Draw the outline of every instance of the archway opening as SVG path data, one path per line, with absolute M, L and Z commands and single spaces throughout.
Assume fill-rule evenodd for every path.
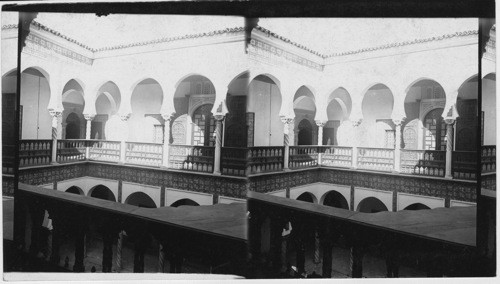
M 326 194 L 326 195 L 323 202 L 323 205 L 332 207 L 345 209 L 349 210 L 349 206 L 347 201 L 343 195 L 336 191 L 331 191 Z
M 21 91 L 20 106 L 19 110 L 21 119 L 20 123 L 21 137 L 23 139 L 51 139 L 51 133 L 52 117 L 47 109 L 50 99 L 51 93 L 48 79 L 44 75 L 42 72 L 35 68 L 28 68 L 21 73 Z
M 430 209 L 429 207 L 421 203 L 416 203 L 412 204 L 404 208 L 403 210 L 419 210 Z
M 73 79 L 68 81 L 63 89 L 62 98 L 62 104 L 64 109 L 62 115 L 63 126 L 63 130 L 62 137 L 65 137 L 67 139 L 83 139 L 85 136 L 86 127 L 85 126 L 86 122 L 83 115 L 83 111 L 85 106 L 85 103 L 83 95 L 83 89 L 79 83 Z
M 388 211 L 388 210 L 384 203 L 378 199 L 374 197 L 369 197 L 364 199 L 360 202 L 358 206 L 357 211 L 365 213 L 375 213 L 384 211 Z
M 277 82 L 267 75 L 258 75 L 249 83 L 248 92 L 247 112 L 250 117 L 249 127 L 254 131 L 249 131 L 253 137 L 248 137 L 249 147 L 258 146 L 283 146 L 283 124 L 279 116 L 282 100 L 280 89 Z
M 118 87 L 114 82 L 108 81 L 100 87 L 97 94 L 97 98 L 95 103 L 96 115 L 91 123 L 91 139 L 97 139 L 120 140 L 121 136 L 121 133 L 112 127 L 114 125 L 109 126 L 108 123 L 112 116 L 116 115 L 119 109 L 121 101 L 121 93 Z
M 312 194 L 308 192 L 305 192 L 303 193 L 297 197 L 297 200 L 304 201 L 304 202 L 315 203 L 314 200 L 315 199 L 313 195 Z
M 196 202 L 190 199 L 186 198 L 178 200 L 171 205 L 170 205 L 171 207 L 188 206 L 198 206 L 200 205 Z
M 477 146 L 478 124 L 478 76 L 473 76 L 462 84 L 458 91 L 456 106 L 458 112 L 458 116 L 455 123 L 455 140 L 454 147 L 456 151 L 477 151 Z
M 107 200 L 111 201 L 116 202 L 116 199 L 112 191 L 107 187 L 103 185 L 98 185 L 91 189 L 91 191 L 89 193 L 90 196 L 95 198 Z
M 72 186 L 65 191 L 66 192 L 79 195 L 84 195 L 84 194 L 83 190 L 76 186 Z
M 443 150 L 445 146 L 446 127 L 442 117 L 442 113 L 446 104 L 446 98 L 444 90 L 440 84 L 433 80 L 427 79 L 422 79 L 412 84 L 407 90 L 404 103 L 406 118 L 402 126 L 402 148 L 407 149 Z
M 182 80 L 177 86 L 174 96 L 174 107 L 176 112 L 172 120 L 172 144 L 184 145 L 213 146 L 215 140 L 213 137 L 215 129 L 215 123 L 211 112 L 215 99 L 215 88 L 212 82 L 206 77 L 199 75 L 191 75 Z
M 297 91 L 294 97 L 294 111 L 295 115 L 294 124 L 294 137 L 295 145 L 317 145 L 317 127 L 314 120 L 316 113 L 315 99 L 313 93 L 305 86 L 301 86 Z
M 128 196 L 125 202 L 127 204 L 136 206 L 144 208 L 157 208 L 156 203 L 146 194 L 142 192 L 135 192 Z
M 349 139 L 351 136 L 349 132 L 351 127 L 348 121 L 351 112 L 352 104 L 350 95 L 345 88 L 339 87 L 330 94 L 328 99 L 327 112 L 328 121 L 323 128 L 323 145 L 343 145 L 341 146 L 353 145 Z
M 228 111 L 224 120 L 224 128 L 223 139 L 225 147 L 247 147 L 248 143 L 248 136 L 254 134 L 249 132 L 249 124 L 251 121 L 247 112 L 247 89 L 249 82 L 249 72 L 244 72 L 232 80 L 228 87 L 228 92 L 226 96 L 226 104 Z
M 14 174 L 14 168 L 17 163 L 15 156 L 15 149 L 19 147 L 16 135 L 16 127 L 18 127 L 15 120 L 16 116 L 16 110 L 17 102 L 16 98 L 17 84 L 17 76 L 16 69 L 2 76 L 2 145 L 3 149 L 2 154 L 2 172 L 6 174 Z M 18 135 L 21 135 L 21 130 Z
M 164 120 L 161 115 L 160 112 L 163 101 L 163 92 L 161 86 L 156 80 L 148 78 L 138 83 L 133 90 L 131 98 L 131 109 L 132 113 L 128 121 L 129 131 L 128 141 L 152 143 L 163 143 L 164 135 Z
M 376 84 L 367 90 L 363 97 L 362 108 L 363 119 L 361 125 L 357 128 L 358 140 L 361 146 L 365 147 L 386 148 L 394 148 L 395 138 L 395 128 L 391 118 L 394 101 L 393 95 L 390 89 L 385 84 Z

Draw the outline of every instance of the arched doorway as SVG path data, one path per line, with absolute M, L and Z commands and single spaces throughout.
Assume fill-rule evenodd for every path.
M 298 200 L 311 203 L 315 203 L 315 199 L 313 195 L 312 194 L 308 192 L 305 192 L 303 193 L 297 197 L 297 201 Z
M 477 151 L 477 134 L 479 133 L 478 128 L 478 76 L 474 76 L 462 84 L 458 91 L 456 106 L 458 114 L 455 125 L 455 130 L 456 132 L 454 150 L 459 151 Z
M 306 119 L 302 119 L 304 120 L 301 120 L 298 126 L 298 132 L 299 130 L 298 136 L 298 140 L 297 145 L 312 145 L 312 126 L 310 122 Z
M 66 119 L 66 139 L 80 139 L 80 126 L 81 122 L 80 119 L 77 114 L 73 112 L 74 113 L 70 113 Z
M 135 142 L 158 143 L 163 143 L 164 135 L 164 120 L 161 115 L 160 112 L 163 102 L 163 91 L 159 83 L 153 79 L 149 78 L 141 81 L 134 87 L 130 101 L 132 113 L 128 120 L 129 134 L 128 141 Z
M 113 81 L 108 81 L 101 86 L 98 91 L 95 103 L 96 115 L 91 123 L 91 138 L 94 139 L 121 140 L 121 133 L 114 128 L 114 125 L 109 125 L 110 119 L 112 122 L 112 117 L 116 115 L 120 107 L 121 101 L 121 93 L 117 85 Z
M 350 131 L 352 123 L 348 119 L 351 113 L 352 103 L 350 95 L 345 88 L 340 87 L 336 89 L 329 95 L 327 109 L 327 116 L 328 120 L 323 129 L 323 145 L 338 145 L 345 146 L 352 145 L 353 141 L 352 140 Z
M 361 124 L 356 129 L 356 138 L 359 142 L 359 145 L 363 147 L 390 148 L 394 148 L 395 138 L 395 131 L 391 117 L 393 110 L 394 98 L 391 90 L 386 85 L 378 83 L 374 85 L 367 90 L 363 97 L 362 104 L 362 109 L 363 119 Z
M 84 195 L 84 194 L 83 190 L 76 186 L 72 186 L 65 191 L 66 192 L 79 195 Z
M 360 202 L 358 206 L 357 211 L 367 213 L 375 213 L 383 211 L 388 211 L 388 210 L 384 203 L 378 199 L 374 197 L 369 197 L 364 199 Z
M 89 196 L 100 199 L 108 200 L 111 201 L 116 202 L 116 199 L 112 191 L 107 187 L 103 185 L 97 185 L 89 191 Z
M 416 203 L 412 204 L 404 208 L 403 210 L 419 210 L 430 209 L 429 207 L 421 203 Z
M 427 113 L 424 119 L 424 142 L 423 142 L 425 150 L 446 150 L 446 125 L 442 116 L 444 108 L 436 108 Z
M 185 198 L 183 199 L 178 200 L 171 205 L 170 205 L 171 207 L 188 206 L 198 206 L 200 205 L 196 202 L 190 199 Z
M 349 210 L 349 206 L 347 201 L 344 197 L 343 195 L 336 191 L 331 191 L 326 194 L 326 195 L 323 202 L 323 205 L 332 207 L 345 209 Z
M 225 147 L 247 147 L 248 145 L 249 126 L 250 118 L 247 112 L 247 89 L 249 77 L 249 72 L 245 71 L 233 79 L 228 86 L 228 92 L 226 96 L 226 104 L 228 112 L 224 119 L 224 127 L 225 127 L 223 135 Z
M 135 192 L 128 196 L 125 202 L 127 204 L 136 206 L 144 208 L 157 208 L 156 203 L 146 194 L 142 192 Z
M 197 108 L 193 113 L 192 117 L 193 123 L 192 138 L 193 142 L 192 145 L 203 146 L 215 146 L 215 138 L 214 134 L 215 130 L 215 120 L 211 112 L 214 104 L 206 104 Z

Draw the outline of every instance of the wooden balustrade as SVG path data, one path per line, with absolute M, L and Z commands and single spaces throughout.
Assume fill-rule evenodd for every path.
M 121 143 L 118 141 L 114 141 L 92 140 L 88 140 L 89 150 L 89 159 L 92 160 L 112 162 L 119 162 L 120 158 Z
M 443 177 L 445 174 L 445 161 L 446 151 L 426 150 L 415 150 L 401 149 L 401 173 L 410 174 L 432 176 L 436 176 Z
M 464 179 L 471 180 L 476 179 L 477 163 L 477 151 L 453 151 L 452 156 L 452 172 L 453 178 L 460 179 Z
M 212 173 L 213 171 L 214 157 L 214 153 L 215 147 L 203 146 L 181 145 L 170 145 L 169 156 L 170 167 L 176 169 L 187 170 L 192 171 Z
M 394 149 L 386 148 L 368 148 L 361 147 L 357 148 L 358 154 L 357 164 L 357 168 L 364 169 L 374 170 L 379 171 L 393 171 L 394 167 Z
M 52 140 L 19 140 L 19 167 L 46 165 L 51 163 Z
M 289 169 L 296 169 L 314 167 L 318 166 L 318 146 L 289 146 Z
M 162 165 L 163 144 L 155 143 L 148 143 L 126 142 L 125 164 L 126 163 L 151 166 L 158 167 Z
M 67 139 L 69 140 L 57 140 L 57 154 L 56 158 L 58 163 L 81 161 L 86 159 L 86 148 L 90 145 L 88 140 Z
M 322 154 L 321 153 L 322 166 L 343 167 L 349 168 L 352 167 L 352 147 L 336 146 L 320 146 L 319 148 Z
M 496 170 L 496 146 L 494 145 L 485 145 L 481 147 L 481 171 L 482 173 L 486 173 L 495 172 Z
M 223 147 L 221 155 L 221 170 L 222 174 L 227 175 L 241 176 L 245 176 L 247 164 L 247 154 L 248 148 Z
M 252 174 L 270 172 L 280 171 L 283 169 L 284 151 L 284 146 L 274 146 L 272 147 L 253 147 L 248 149 L 247 156 L 247 174 Z

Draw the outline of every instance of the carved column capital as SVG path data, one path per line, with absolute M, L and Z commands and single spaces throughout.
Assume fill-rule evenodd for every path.
M 121 120 L 125 122 L 130 118 L 131 114 L 132 113 L 121 113 L 123 114 L 119 114 Z
M 445 119 L 444 117 L 444 122 L 449 125 L 453 125 L 455 123 L 456 119 L 451 117 L 446 117 Z
M 352 120 L 351 121 L 354 127 L 356 127 L 360 125 L 363 119 L 361 118 L 356 118 Z
M 283 124 L 288 125 L 292 123 L 293 123 L 294 119 L 295 118 L 283 116 L 280 116 L 280 118 Z
M 215 113 L 213 116 L 215 120 L 220 121 L 221 121 L 225 118 L 225 114 L 223 113 Z
M 315 120 L 316 125 L 319 127 L 324 127 L 326 125 L 327 121 L 323 120 Z
M 170 121 L 173 117 L 174 113 L 162 113 L 161 115 L 165 121 Z
M 83 114 L 85 119 L 88 121 L 92 121 L 94 119 L 96 115 L 95 113 L 92 113 L 88 114 Z
M 397 126 L 401 125 L 404 121 L 407 118 L 405 117 L 401 117 L 397 118 L 392 118 L 393 123 Z
M 51 116 L 55 118 L 57 118 L 61 116 L 62 116 L 63 109 L 59 108 L 49 108 L 48 110 Z

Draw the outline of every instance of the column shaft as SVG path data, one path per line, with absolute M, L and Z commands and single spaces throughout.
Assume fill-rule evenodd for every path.
M 163 273 L 164 273 L 165 259 L 165 252 L 164 247 L 160 242 L 159 246 L 159 250 L 158 267 L 158 272 Z
M 51 112 L 52 118 L 52 145 L 51 162 L 54 163 L 52 164 L 57 163 L 57 156 L 58 128 L 58 118 L 60 115 L 60 113 L 55 112 Z
M 221 174 L 220 164 L 221 166 L 221 161 L 222 141 L 222 122 L 223 116 L 221 117 L 216 117 L 215 141 L 214 164 L 214 169 L 213 173 L 217 175 Z
M 446 155 L 445 174 L 445 178 L 449 178 L 450 180 L 453 176 L 452 175 L 452 161 L 453 141 L 453 125 L 454 121 L 446 121 L 447 130 L 446 135 Z
M 394 171 L 399 173 L 401 170 L 400 162 L 401 156 L 401 123 L 395 125 L 395 144 L 394 163 Z
M 354 278 L 362 278 L 362 262 L 363 254 L 362 249 L 359 244 L 353 244 L 350 251 L 350 263 L 351 277 Z
M 165 121 L 164 128 L 164 132 L 163 151 L 163 155 L 162 166 L 166 168 L 170 167 L 169 166 L 169 154 L 170 126 L 170 122 L 171 120 L 169 115 L 166 119 L 164 115 Z
M 116 271 L 119 272 L 120 272 L 122 264 L 122 245 L 124 234 L 123 230 L 122 232 L 121 230 L 118 235 L 116 253 Z

